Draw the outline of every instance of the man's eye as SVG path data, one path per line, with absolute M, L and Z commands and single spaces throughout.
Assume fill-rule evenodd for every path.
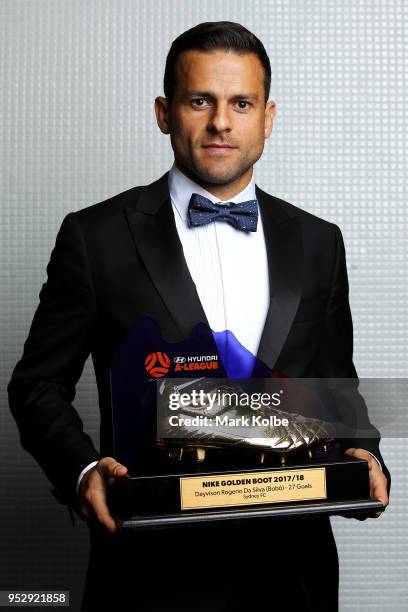
M 192 102 L 202 101 L 206 99 L 203 98 L 195 98 L 197 99 L 193 99 Z M 202 106 L 200 103 L 199 106 Z
M 248 106 L 243 107 L 239 107 L 242 108 L 244 110 L 247 108 L 250 103 L 248 101 L 244 100 L 239 100 L 238 103 L 239 104 L 243 103 Z

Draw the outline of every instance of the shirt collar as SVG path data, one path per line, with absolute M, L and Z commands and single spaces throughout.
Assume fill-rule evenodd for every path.
M 192 193 L 197 193 L 203 196 L 214 202 L 224 202 L 203 188 L 184 174 L 174 162 L 169 172 L 168 180 L 169 184 L 169 189 L 171 200 L 179 215 L 183 220 L 187 220 L 187 212 L 188 206 Z M 254 175 L 252 174 L 251 180 L 245 188 L 233 197 L 225 201 L 237 203 L 249 200 L 255 200 L 256 196 Z

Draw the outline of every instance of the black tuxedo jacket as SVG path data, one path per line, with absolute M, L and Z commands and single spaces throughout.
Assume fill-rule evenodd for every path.
M 62 499 L 73 502 L 76 480 L 81 471 L 89 462 L 113 453 L 112 441 L 109 373 L 112 357 L 129 329 L 139 317 L 150 316 L 159 323 L 164 338 L 172 343 L 188 338 L 194 325 L 200 322 L 208 323 L 186 263 L 176 228 L 168 188 L 168 172 L 160 178 L 147 186 L 135 187 L 108 200 L 67 215 L 62 222 L 47 269 L 48 277 L 40 292 L 40 303 L 35 313 L 22 357 L 15 367 L 8 387 L 10 407 L 17 422 L 23 447 L 35 457 L 50 479 Z M 270 304 L 257 356 L 271 368 L 275 368 L 293 377 L 357 377 L 352 359 L 353 337 L 344 246 L 340 228 L 265 192 L 255 186 L 262 218 L 268 257 L 270 292 Z M 88 355 L 92 355 L 98 388 L 101 418 L 100 453 L 96 450 L 72 404 L 76 385 Z M 369 422 L 365 405 L 361 401 L 361 423 L 373 431 L 373 437 L 341 441 L 343 448 L 350 446 L 366 448 L 378 458 L 386 471 L 379 449 L 380 435 Z
M 75 487 L 79 473 L 91 461 L 113 454 L 109 374 L 112 357 L 134 322 L 141 317 L 150 317 L 159 323 L 163 337 L 171 343 L 187 339 L 198 322 L 208 323 L 186 263 L 176 228 L 170 200 L 167 171 L 161 178 L 146 186 L 135 187 L 104 201 L 69 214 L 63 219 L 47 269 L 48 277 L 40 292 L 40 302 L 33 319 L 22 357 L 15 367 L 8 387 L 10 407 L 18 426 L 23 447 L 37 460 L 51 481 L 60 500 L 75 506 Z M 270 304 L 257 356 L 264 363 L 293 377 L 355 377 L 357 394 L 358 381 L 352 359 L 353 335 L 348 295 L 348 284 L 344 246 L 340 229 L 334 224 L 321 219 L 256 187 L 267 247 L 270 287 Z M 73 405 L 76 385 L 88 355 L 92 355 L 98 389 L 101 421 L 99 452 L 84 430 L 82 422 Z M 390 477 L 379 451 L 380 436 L 369 420 L 365 403 L 361 397 L 359 419 L 374 435 L 363 439 L 341 439 L 341 447 L 364 447 L 378 458 L 390 483 Z

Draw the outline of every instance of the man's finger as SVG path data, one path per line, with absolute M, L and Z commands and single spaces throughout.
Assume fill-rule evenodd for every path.
M 106 492 L 102 489 L 96 489 L 93 494 L 91 498 L 88 498 L 88 503 L 90 506 L 94 515 L 94 518 L 102 525 L 108 529 L 112 533 L 116 532 L 117 528 L 116 522 L 111 515 L 107 506 L 106 501 Z
M 107 507 L 98 506 L 95 512 L 97 521 L 112 533 L 115 533 L 117 530 L 117 526 L 116 522 L 112 516 L 111 516 Z
M 386 481 L 385 483 L 383 479 L 375 479 L 372 484 L 372 496 L 379 501 L 386 507 L 389 503 L 388 498 Z
M 385 478 L 380 478 L 381 474 L 379 477 L 373 478 L 371 485 L 370 496 L 382 503 L 383 505 L 385 509 L 388 505 L 387 483 Z M 378 518 L 383 512 L 379 511 L 373 513 L 369 518 Z

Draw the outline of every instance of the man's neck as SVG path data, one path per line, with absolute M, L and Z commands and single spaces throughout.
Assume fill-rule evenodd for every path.
M 182 167 L 175 161 L 175 165 L 183 174 L 220 200 L 225 201 L 234 197 L 241 192 L 248 186 L 252 179 L 253 171 L 252 167 L 242 176 L 230 183 L 226 184 L 220 184 L 210 183 L 203 181 L 192 172 Z

